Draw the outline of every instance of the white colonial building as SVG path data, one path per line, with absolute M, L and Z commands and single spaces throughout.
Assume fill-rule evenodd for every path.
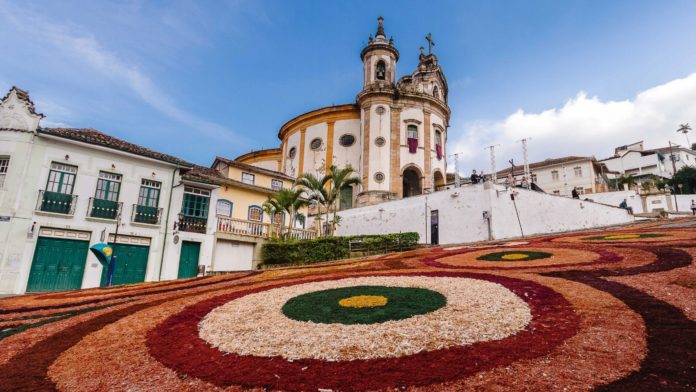
M 638 181 L 655 176 L 665 179 L 673 177 L 674 169 L 678 170 L 686 166 L 696 167 L 696 151 L 676 145 L 654 149 L 644 149 L 644 143 L 642 141 L 615 148 L 614 156 L 601 160 L 611 171 L 616 172 L 620 175 L 635 177 Z M 671 163 L 674 159 L 674 165 Z
M 37 113 L 27 93 L 13 87 L 0 103 L 0 239 L 0 293 L 22 293 L 26 291 L 52 291 L 94 287 L 103 285 L 105 275 L 101 264 L 88 250 L 91 245 L 101 242 L 114 243 L 114 253 L 119 258 L 114 277 L 114 284 L 142 282 L 195 276 L 211 262 L 215 221 L 208 218 L 208 209 L 216 203 L 218 186 L 199 174 L 211 169 L 196 167 L 180 159 L 129 143 L 92 129 L 44 128 L 39 125 L 42 115 Z
M 609 169 L 593 157 L 568 156 L 530 163 L 529 167 L 532 178 L 526 180 L 533 183 L 547 193 L 565 196 L 571 196 L 573 188 L 580 194 L 607 192 L 609 185 L 608 175 Z M 505 182 L 508 175 L 512 173 L 514 179 L 519 186 L 525 176 L 524 167 L 520 165 L 497 172 L 497 182 L 501 184 Z
M 306 173 L 324 176 L 333 164 L 339 168 L 351 166 L 363 182 L 360 186 L 343 190 L 341 197 L 341 208 L 373 204 L 392 199 L 417 195 L 433 191 L 436 187 L 445 185 L 447 132 L 450 116 L 447 81 L 436 57 L 429 48 L 428 53 L 421 46 L 418 67 L 413 73 L 397 79 L 397 65 L 399 54 L 393 39 L 386 36 L 381 16 L 375 38 L 370 36 L 368 44 L 361 52 L 363 80 L 362 90 L 358 94 L 355 103 L 326 107 L 302 114 L 288 121 L 279 130 L 280 148 L 253 152 L 237 157 L 237 161 L 281 172 L 293 177 Z

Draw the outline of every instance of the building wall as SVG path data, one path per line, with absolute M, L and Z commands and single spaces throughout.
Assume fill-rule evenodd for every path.
M 642 175 L 651 174 L 663 177 L 671 177 L 671 170 L 668 171 L 667 166 L 672 164 L 668 160 L 668 155 L 664 161 L 660 161 L 657 153 L 647 155 L 643 155 L 639 152 L 635 151 L 631 151 L 620 157 L 610 158 L 602 161 L 611 171 L 615 171 L 627 175 L 632 175 L 637 176 Z
M 598 192 L 600 187 L 597 183 L 600 174 L 595 171 L 594 166 L 589 159 L 584 161 L 569 162 L 562 164 L 551 165 L 535 168 L 530 170 L 532 175 L 536 176 L 536 184 L 547 193 L 565 196 L 571 196 L 573 188 L 577 188 L 586 194 Z M 501 185 L 506 179 L 504 175 L 498 175 L 497 182 Z M 581 173 L 580 177 L 575 175 L 575 168 L 580 167 Z M 558 180 L 553 179 L 553 171 L 558 171 Z M 520 174 L 516 176 L 516 181 L 521 181 L 523 175 Z
M 156 281 L 161 279 L 173 279 L 177 277 L 181 241 L 186 240 L 201 242 L 200 264 L 209 264 L 212 251 L 212 236 L 214 232 L 214 219 L 208 219 L 207 234 L 179 232 L 179 243 L 174 245 L 172 229 L 183 202 L 183 186 L 171 187 L 181 181 L 176 166 L 161 162 L 96 146 L 71 142 L 42 135 L 2 131 L 0 135 L 0 150 L 11 157 L 11 168 L 6 186 L 0 193 L 0 214 L 10 217 L 9 222 L 0 222 L 0 235 L 4 239 L 0 249 L 0 293 L 23 293 L 27 285 L 35 248 L 40 233 L 50 233 L 54 229 L 61 231 L 77 231 L 85 234 L 82 238 L 89 239 L 90 245 L 100 242 L 115 233 L 116 221 L 88 217 L 89 199 L 95 195 L 97 180 L 100 171 L 121 174 L 122 178 L 118 201 L 123 203 L 119 236 L 121 240 L 131 237 L 150 246 L 145 281 Z M 35 211 L 40 190 L 45 190 L 52 161 L 78 167 L 72 195 L 77 195 L 74 216 Z M 137 203 L 142 178 L 161 182 L 159 205 L 164 210 L 159 226 L 131 222 L 133 205 Z M 102 266 L 90 252 L 87 258 L 81 288 L 97 287 L 100 283 Z M 210 205 L 215 206 L 216 197 L 213 191 Z
M 420 233 L 420 243 L 429 242 L 431 238 L 430 221 L 431 210 L 439 210 L 439 237 L 441 245 L 489 240 L 488 223 L 483 217 L 484 210 L 491 212 L 491 229 L 492 239 L 516 238 L 522 236 L 514 204 L 504 187 L 480 184 L 389 202 L 339 212 L 341 223 L 337 230 L 339 235 L 380 234 L 411 231 Z M 515 201 L 524 236 L 546 233 L 551 233 L 593 228 L 630 223 L 634 219 L 625 210 L 600 204 L 519 189 Z

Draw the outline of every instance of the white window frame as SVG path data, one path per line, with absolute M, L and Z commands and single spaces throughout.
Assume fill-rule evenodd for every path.
M 278 191 L 282 189 L 283 187 L 283 181 L 275 179 L 271 179 L 271 189 L 275 191 Z
M 233 207 L 233 203 L 229 200 L 223 199 L 219 199 L 216 203 L 216 216 L 231 217 L 232 215 Z M 226 211 L 221 211 L 220 207 L 225 206 Z M 227 211 L 227 207 L 229 207 L 229 211 Z
M 0 156 L 0 189 L 3 189 L 4 187 L 5 182 L 9 166 L 10 158 L 9 156 Z
M 559 176 L 559 172 L 557 170 L 553 170 L 552 172 L 551 170 L 551 177 L 553 181 L 558 181 L 560 177 Z
M 574 168 L 574 173 L 575 177 L 581 177 L 583 176 L 582 171 L 582 167 L 578 166 L 577 166 L 575 167 Z
M 255 184 L 255 175 L 251 173 L 246 172 L 242 172 L 241 179 L 242 183 L 253 185 Z

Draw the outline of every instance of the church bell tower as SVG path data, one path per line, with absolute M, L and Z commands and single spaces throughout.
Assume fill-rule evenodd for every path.
M 374 83 L 383 83 L 389 85 L 395 84 L 396 78 L 396 64 L 399 57 L 399 53 L 395 47 L 393 38 L 387 39 L 385 32 L 383 23 L 384 19 L 380 16 L 378 19 L 378 28 L 374 38 L 370 35 L 367 46 L 361 51 L 361 58 L 363 62 L 364 78 L 363 89 Z

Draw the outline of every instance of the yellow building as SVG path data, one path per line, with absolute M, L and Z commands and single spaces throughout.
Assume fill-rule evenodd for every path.
M 261 261 L 260 252 L 261 246 L 266 239 L 279 235 L 283 227 L 287 227 L 291 218 L 285 213 L 272 216 L 264 212 L 263 205 L 274 193 L 283 188 L 292 188 L 295 178 L 277 171 L 216 156 L 211 168 L 221 176 L 214 180 L 220 185 L 218 200 L 215 207 L 216 225 L 216 242 L 213 262 L 216 271 L 228 271 L 254 269 Z M 301 210 L 291 232 L 291 237 L 298 239 L 310 239 L 316 237 L 316 230 L 304 228 L 310 224 L 305 222 L 306 210 Z

